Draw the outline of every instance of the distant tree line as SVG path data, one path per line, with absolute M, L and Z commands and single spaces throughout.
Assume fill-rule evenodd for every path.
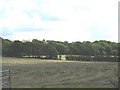
M 94 41 L 95 42 L 85 41 L 81 42 L 77 41 L 76 42 L 68 43 L 67 41 L 61 42 L 62 41 L 45 40 L 40 40 L 42 41 L 35 39 L 34 39 L 31 41 L 21 41 L 17 40 L 13 41 L 6 39 L 1 38 L 2 40 L 2 55 L 4 56 L 21 57 L 25 56 L 32 57 L 39 57 L 39 58 L 43 56 L 47 56 L 45 58 L 57 59 L 57 55 L 84 55 L 97 56 L 101 55 L 102 56 L 117 56 L 118 54 L 119 43 L 104 40 Z

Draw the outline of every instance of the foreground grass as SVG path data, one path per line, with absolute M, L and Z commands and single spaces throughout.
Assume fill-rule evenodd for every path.
M 16 58 L 2 58 L 3 62 L 2 63 L 4 71 L 6 69 L 8 69 L 12 71 L 11 77 L 12 79 L 12 87 L 15 88 L 110 88 L 117 87 L 118 81 L 118 64 L 115 62 L 92 62 L 74 61 L 56 60 L 46 60 L 34 59 Z

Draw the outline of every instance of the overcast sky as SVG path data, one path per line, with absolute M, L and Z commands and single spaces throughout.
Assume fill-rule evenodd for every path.
M 44 39 L 46 40 L 67 41 L 71 42 L 74 41 L 86 41 L 105 40 L 117 42 L 118 42 L 118 1 L 120 0 L 0 0 L 0 37 L 6 38 L 12 40 L 29 40 L 36 39 L 40 40 Z

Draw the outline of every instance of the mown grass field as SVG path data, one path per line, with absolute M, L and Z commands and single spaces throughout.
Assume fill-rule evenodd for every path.
M 6 57 L 8 58 L 3 57 L 2 60 L 2 69 L 4 70 L 8 69 L 12 71 L 11 76 L 12 84 L 12 88 L 113 88 L 118 86 L 118 63 L 116 62 L 92 62 L 74 61 L 56 60 L 44 60 L 36 59 L 18 58 L 12 58 Z

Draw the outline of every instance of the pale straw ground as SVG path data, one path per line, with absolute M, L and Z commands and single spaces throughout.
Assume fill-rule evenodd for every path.
M 45 60 L 37 59 L 19 58 L 11 58 L 9 57 L 5 58 L 6 57 L 2 58 L 2 69 L 5 70 L 11 70 L 11 77 L 12 87 L 15 88 L 113 88 L 118 86 L 118 63 L 116 62 L 96 62 L 78 61 L 74 61 L 56 60 Z

